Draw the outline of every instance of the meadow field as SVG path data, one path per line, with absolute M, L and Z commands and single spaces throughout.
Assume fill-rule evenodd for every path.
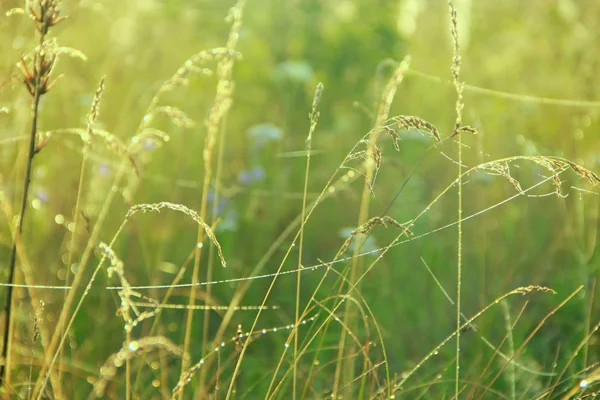
M 7 399 L 586 399 L 600 398 L 600 235 L 600 2 L 593 0 L 474 1 L 470 0 L 29 0 L 0 1 L 0 397 Z

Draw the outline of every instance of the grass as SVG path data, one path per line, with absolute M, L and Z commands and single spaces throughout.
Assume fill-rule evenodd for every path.
M 318 2 L 235 1 L 201 5 L 108 2 L 100 4 L 37 0 L 6 6 L 0 40 L 11 45 L 0 60 L 4 76 L 0 89 L 0 254 L 6 276 L 0 385 L 3 398 L 40 398 L 406 399 L 547 399 L 594 398 L 600 384 L 596 282 L 598 274 L 598 139 L 594 136 L 600 103 L 594 99 L 594 36 L 581 33 L 593 25 L 594 2 L 554 5 L 475 5 L 465 1 L 432 4 L 341 1 L 336 7 Z M 535 22 L 533 39 L 553 41 L 553 47 L 523 44 Z

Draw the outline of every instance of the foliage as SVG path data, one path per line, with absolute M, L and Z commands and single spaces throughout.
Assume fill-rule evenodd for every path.
M 2 389 L 7 398 L 299 398 L 590 398 L 598 393 L 599 371 L 597 297 L 600 162 L 598 52 L 600 37 L 594 34 L 600 3 L 594 1 L 516 2 L 340 0 L 183 2 L 34 0 L 2 3 L 0 114 L 0 257 L 7 296 L 3 327 L 10 330 Z

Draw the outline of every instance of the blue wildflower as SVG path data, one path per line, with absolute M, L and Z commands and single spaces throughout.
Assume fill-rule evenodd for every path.
M 252 144 L 254 149 L 262 148 L 265 144 L 276 141 L 281 140 L 283 135 L 282 130 L 278 127 L 271 123 L 261 123 L 263 124 L 254 125 L 248 129 L 247 134 Z
M 99 174 L 104 177 L 105 177 L 109 176 L 110 172 L 110 167 L 107 163 L 103 162 L 98 166 L 98 168 Z
M 49 199 L 49 193 L 42 189 L 38 189 L 35 193 L 35 197 L 40 200 L 41 203 L 47 203 Z
M 255 166 L 249 170 L 241 171 L 238 175 L 238 181 L 242 184 L 249 185 L 255 182 L 263 180 L 265 177 L 265 172 L 263 168 L 259 166 Z
M 214 207 L 214 203 L 216 195 L 214 189 L 210 188 L 207 194 L 207 200 L 210 205 L 209 209 L 215 211 L 215 217 L 220 216 L 227 212 L 228 206 L 230 202 L 230 198 L 220 195 L 215 209 Z

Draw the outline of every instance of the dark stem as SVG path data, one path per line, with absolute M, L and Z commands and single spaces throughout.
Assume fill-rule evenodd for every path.
M 5 308 L 5 322 L 2 345 L 1 358 L 3 361 L 0 365 L 0 387 L 4 384 L 4 380 L 7 366 L 7 356 L 9 352 L 10 335 L 13 289 L 17 251 L 17 244 L 20 239 L 27 203 L 29 188 L 31 180 L 32 161 L 35 154 L 38 112 L 39 104 L 42 93 L 40 91 L 40 77 L 36 76 L 37 81 L 33 98 L 32 111 L 32 123 L 27 163 L 23 189 L 23 195 L 21 205 L 11 252 L 11 256 L 9 264 Z M 40 47 L 43 43 L 44 39 L 43 33 L 40 42 Z M 42 68 L 38 65 L 38 71 Z M 37 59 L 41 60 L 41 57 Z

